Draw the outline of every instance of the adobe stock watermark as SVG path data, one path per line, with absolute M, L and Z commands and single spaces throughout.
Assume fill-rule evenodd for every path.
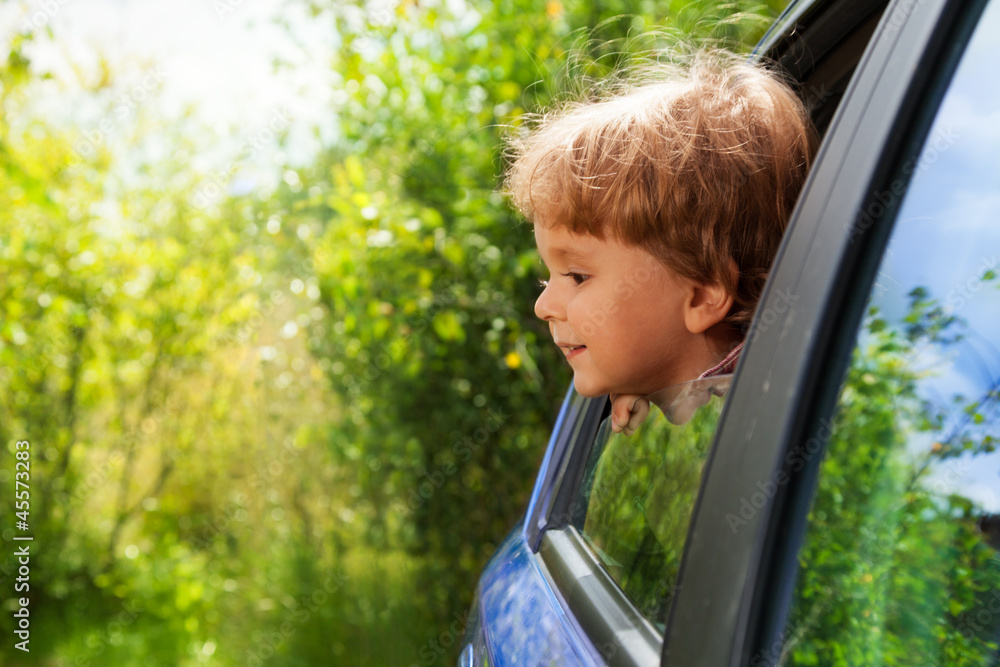
M 96 632 L 91 632 L 87 637 L 85 643 L 88 650 L 86 654 L 78 656 L 70 664 L 74 667 L 87 667 L 106 664 L 106 659 L 98 660 L 110 646 L 119 645 L 121 635 L 139 616 L 145 609 L 137 605 L 137 600 L 131 599 L 124 603 L 122 611 L 109 621 L 103 630 Z
M 335 573 L 327 576 L 320 587 L 294 601 L 286 613 L 277 629 L 268 633 L 259 633 L 253 641 L 253 648 L 247 650 L 246 667 L 259 667 L 276 654 L 279 648 L 298 632 L 299 628 L 309 620 L 311 616 L 327 604 L 331 596 L 338 592 L 350 578 L 344 573 Z
M 442 656 L 463 637 L 469 621 L 473 619 L 474 609 L 466 613 L 453 612 L 451 624 L 436 637 L 429 639 L 418 649 L 419 663 L 412 663 L 407 667 L 424 667 L 437 664 Z
M 372 351 L 373 355 L 363 371 L 359 374 L 348 373 L 344 375 L 342 381 L 344 385 L 356 391 L 376 380 L 383 373 L 392 367 L 394 358 L 406 351 L 406 341 L 418 335 L 428 329 L 432 319 L 432 315 L 428 314 L 417 319 L 404 335 L 393 339 L 389 344 L 382 342 Z
M 825 84 L 818 86 L 812 84 L 802 91 L 801 95 L 808 110 L 811 112 L 816 110 L 832 97 L 834 93 L 827 88 Z
M 395 17 L 394 8 L 385 3 L 370 3 L 365 16 L 366 30 L 354 39 L 353 45 L 354 51 L 365 52 L 374 49 L 379 45 L 374 35 L 379 31 L 391 25 Z
M 70 0 L 38 0 L 29 11 L 28 17 L 22 22 L 21 34 L 27 34 L 44 29 L 59 12 L 61 8 L 69 4 Z
M 932 165 L 957 142 L 960 137 L 951 126 L 938 130 L 933 137 L 926 142 L 918 158 L 908 160 L 901 168 L 902 177 L 894 179 L 887 189 L 873 192 L 867 207 L 858 211 L 854 220 L 845 224 L 845 230 L 848 235 L 848 241 L 852 243 L 869 229 L 889 211 L 894 209 L 900 198 L 904 194 L 909 183 Z
M 122 431 L 118 439 L 120 449 L 112 451 L 100 464 L 79 481 L 71 491 L 62 496 L 69 507 L 76 508 L 85 503 L 92 493 L 104 487 L 113 474 L 125 464 L 125 456 L 121 450 L 137 449 L 158 431 L 161 425 L 166 421 L 176 421 L 183 413 L 185 408 L 178 393 L 169 393 L 163 402 L 156 403 L 138 423 Z
M 236 10 L 240 6 L 242 5 L 244 0 L 213 0 L 213 8 L 219 20 L 225 20 L 226 15 Z
M 994 278 L 999 261 L 996 254 L 989 258 L 983 257 L 978 271 L 964 282 L 957 285 L 946 295 L 944 302 L 952 314 L 964 307 L 983 287 L 984 283 L 991 279 L 991 274 Z
M 265 127 L 261 128 L 249 137 L 242 143 L 236 159 L 229 162 L 227 166 L 204 180 L 195 190 L 193 202 L 197 208 L 205 208 L 222 197 L 235 174 L 239 172 L 245 163 L 253 159 L 273 141 L 279 133 L 288 128 L 291 123 L 291 117 L 289 113 L 283 110 L 277 110 L 269 119 Z
M 90 130 L 84 130 L 82 139 L 73 143 L 73 149 L 80 158 L 88 158 L 94 155 L 110 133 L 122 122 L 129 118 L 140 104 L 146 100 L 162 83 L 167 73 L 158 65 L 147 70 L 139 82 L 126 92 L 119 96 L 111 113 L 99 121 L 95 127 Z
M 386 27 L 391 24 L 395 17 L 395 13 L 392 6 L 387 3 L 380 3 L 372 8 L 368 15 L 368 23 L 374 27 Z
M 747 525 L 757 514 L 777 493 L 780 488 L 789 483 L 791 477 L 785 468 L 789 468 L 793 474 L 801 471 L 810 460 L 821 452 L 833 433 L 834 425 L 827 418 L 822 418 L 816 434 L 787 453 L 784 459 L 784 467 L 778 469 L 773 472 L 769 480 L 756 482 L 757 490 L 750 494 L 749 498 L 745 496 L 740 498 L 740 506 L 736 513 L 726 513 L 725 518 L 733 534 L 737 533 L 740 527 Z
M 438 635 L 427 640 L 418 650 L 419 662 L 411 662 L 407 667 L 428 667 L 439 664 L 440 661 L 457 642 L 461 641 L 464 636 L 469 623 L 475 621 L 476 610 L 472 609 L 465 613 L 453 612 L 452 621 L 447 628 Z M 613 640 L 594 646 L 605 659 L 609 660 L 617 654 L 618 646 Z M 571 647 L 565 645 L 560 648 L 569 653 L 556 655 L 551 649 L 545 654 L 546 658 L 553 659 L 562 655 L 568 659 L 575 659 L 576 655 Z
M 44 373 L 50 366 L 54 365 L 61 355 L 69 356 L 82 346 L 82 340 L 85 335 L 82 330 L 73 326 L 71 331 L 64 331 L 60 329 L 50 329 L 29 332 L 22 340 L 15 334 L 14 345 L 20 345 L 29 340 L 40 341 L 35 349 L 14 364 L 3 367 L 12 374 L 16 373 L 21 376 L 28 377 L 29 372 Z M 103 291 L 98 291 L 98 296 L 105 296 Z
M 67 500 L 72 508 L 81 504 L 94 492 L 106 485 L 112 473 L 124 464 L 124 455 L 119 451 L 113 451 L 98 468 L 93 470 L 79 483 L 74 488 Z
M 458 459 L 460 463 L 449 461 L 432 471 L 426 470 L 422 476 L 423 480 L 415 488 L 411 488 L 405 501 L 404 515 L 419 509 L 453 476 L 458 472 L 460 464 L 468 462 L 478 450 L 486 444 L 511 416 L 500 410 L 490 409 L 482 426 L 474 430 L 471 435 L 466 435 L 452 444 L 451 451 Z
M 291 464 L 297 460 L 303 451 L 295 446 L 293 441 L 287 439 L 282 446 L 284 451 L 279 455 L 274 456 L 264 465 L 259 466 L 255 472 L 251 475 L 248 481 L 251 490 L 259 495 L 263 496 L 275 480 L 284 474 L 286 466 L 291 467 Z
M 768 301 L 768 305 L 755 317 L 746 337 L 748 343 L 755 341 L 760 334 L 764 333 L 777 322 L 779 316 L 785 313 L 796 303 L 799 298 L 798 294 L 793 294 L 786 290 L 778 289 Z
M 902 0 L 894 6 L 893 10 L 887 18 L 885 18 L 884 28 L 887 33 L 898 31 L 905 23 L 908 18 L 918 6 L 923 4 L 925 0 Z
M 247 510 L 253 497 L 238 489 L 212 518 L 209 522 L 201 527 L 198 534 L 190 542 L 196 546 L 207 549 L 219 536 L 232 529 L 235 524 L 245 524 L 250 515 Z M 301 451 L 289 440 L 283 444 L 283 451 L 257 467 L 247 480 L 250 492 L 263 499 L 276 480 L 283 476 L 285 472 L 301 455 Z
M 750 662 L 751 667 L 777 667 L 785 662 L 788 655 L 797 643 L 798 644 L 806 634 L 808 627 L 803 626 L 799 626 L 791 636 L 786 640 L 783 636 L 753 656 Z
M 365 368 L 359 373 L 345 373 L 341 380 L 344 386 L 357 391 L 371 383 L 392 367 L 394 359 L 405 354 L 407 341 L 432 328 L 436 312 L 443 308 L 460 302 L 460 298 L 453 293 L 451 287 L 461 287 L 462 283 L 457 282 L 445 284 L 435 292 L 434 300 L 428 309 L 406 326 L 405 331 L 387 343 L 383 341 L 365 351 L 368 355 Z M 497 292 L 492 295 L 492 301 L 481 304 L 484 308 L 492 306 L 494 315 L 509 317 L 513 316 L 505 306 L 503 294 Z
M 639 267 L 630 272 L 627 276 L 618 280 L 613 287 L 613 295 L 605 299 L 588 317 L 579 327 L 579 333 L 587 337 L 592 336 L 598 332 L 601 327 L 605 326 L 610 318 L 618 312 L 622 304 L 632 296 L 639 289 L 652 281 L 653 273 L 648 267 Z M 548 289 L 548 282 L 544 282 L 546 289 Z
M 286 295 L 280 290 L 272 290 L 269 295 L 267 301 L 262 305 L 255 305 L 254 310 L 246 321 L 241 324 L 235 332 L 228 333 L 224 338 L 225 342 L 240 344 L 248 342 L 257 328 L 261 325 L 264 319 L 274 314 L 285 301 Z
M 215 515 L 210 522 L 201 528 L 198 535 L 193 538 L 191 542 L 194 546 L 205 550 L 209 549 L 216 539 L 231 527 L 234 521 L 241 524 L 246 522 L 249 516 L 247 511 L 248 499 L 244 492 L 238 491 L 222 507 L 221 513 Z
M 857 553 L 858 560 L 873 568 L 880 564 L 889 565 L 900 547 L 901 526 L 900 519 L 891 514 L 872 523 L 880 528 L 876 536 L 860 544 Z M 942 467 L 934 467 L 932 477 L 924 481 L 921 486 L 931 497 L 945 501 L 952 495 L 961 495 L 966 478 L 973 468 L 973 460 L 968 458 L 949 458 Z M 995 506 L 997 497 L 991 493 L 986 506 Z M 934 456 L 933 452 L 940 451 L 938 443 L 926 456 Z
M 1000 614 L 1000 590 L 994 589 L 986 600 L 961 615 L 961 621 L 957 629 L 966 640 L 973 640 L 982 636 L 987 631 L 995 631 L 997 615 Z

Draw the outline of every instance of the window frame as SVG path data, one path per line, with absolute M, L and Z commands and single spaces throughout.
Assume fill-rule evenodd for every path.
M 663 636 L 639 611 L 595 558 L 574 526 L 569 525 L 561 528 L 549 530 L 542 534 L 541 548 L 538 553 L 540 570 L 564 608 L 571 611 L 572 624 L 591 644 L 607 664 L 637 667 L 655 664 L 662 652 Z
M 661 665 L 749 665 L 781 632 L 790 602 L 797 559 L 822 455 L 824 422 L 832 413 L 874 275 L 886 245 L 902 193 L 889 200 L 879 215 L 861 216 L 897 179 L 897 166 L 917 156 L 956 64 L 985 1 L 901 0 L 889 4 L 834 117 L 802 195 L 755 319 L 756 333 L 748 343 L 718 429 L 696 505 L 665 636 Z M 741 504 L 776 479 L 783 480 L 735 531 L 726 516 L 740 516 Z M 820 448 L 798 472 L 790 469 L 786 457 L 800 444 L 818 436 Z
M 595 660 L 607 659 L 610 664 L 650 664 L 642 656 L 648 656 L 650 648 L 659 648 L 663 664 L 719 664 L 709 657 L 697 663 L 687 662 L 668 663 L 662 637 L 654 629 L 652 638 L 642 624 L 648 624 L 587 549 L 580 552 L 569 527 L 571 505 L 578 491 L 598 426 L 608 407 L 607 398 L 586 399 L 575 394 L 571 387 L 562 408 L 537 480 L 523 528 L 523 537 L 535 555 L 539 569 L 567 612 L 568 623 L 590 644 Z M 841 0 L 837 2 L 806 3 L 805 10 L 795 15 L 812 24 L 810 29 L 829 25 L 827 11 L 836 4 L 838 29 L 853 37 L 874 12 L 870 4 Z M 694 526 L 707 489 L 709 467 L 721 442 L 729 439 L 723 433 L 729 410 L 728 405 L 722 415 L 692 519 L 684 561 L 690 560 L 691 540 L 699 535 Z M 760 382 L 761 362 L 768 374 L 771 357 L 760 357 L 767 351 L 754 353 L 752 348 L 783 345 L 783 328 L 775 325 L 770 333 L 760 330 L 760 342 L 749 346 L 743 357 L 757 356 L 757 377 L 743 382 L 752 386 Z M 799 44 L 786 36 L 773 37 L 767 48 L 775 47 L 780 53 L 783 39 L 788 44 L 783 53 L 799 69 L 794 72 L 808 83 L 806 75 L 823 54 L 809 50 L 815 60 L 803 66 Z M 714 629 L 710 636 L 688 635 L 697 649 L 693 656 L 702 656 L 706 647 L 723 650 L 729 644 L 718 641 L 718 633 Z M 770 308 L 781 312 L 781 290 L 772 285 L 764 295 L 760 312 Z M 852 103 L 864 109 L 866 104 L 851 99 L 859 96 L 858 85 L 852 83 L 838 108 Z M 858 74 L 870 59 L 869 52 L 881 33 L 877 29 L 858 67 Z M 671 638 L 673 609 L 686 604 L 675 595 L 665 635 Z M 615 650 L 613 655 L 601 654 L 597 647 L 609 640 L 614 641 Z M 683 562 L 675 591 L 685 587 L 685 567 Z M 835 50 L 838 45 L 825 34 L 825 48 Z M 594 577 L 594 585 L 580 585 L 581 578 L 590 575 Z M 850 5 L 849 18 L 845 20 L 838 10 Z M 882 72 L 886 67 L 868 66 L 871 71 Z M 830 133 L 843 113 L 839 109 Z M 792 227 L 802 227 L 805 223 L 793 220 Z M 788 30 L 793 36 L 799 28 L 797 24 Z M 826 148 L 829 139 L 820 153 L 837 153 Z M 825 191 L 821 185 L 816 185 L 820 196 Z M 843 132 L 852 135 L 849 123 Z M 742 430 L 742 426 L 731 426 L 729 430 Z M 739 400 L 731 392 L 729 401 Z M 728 597 L 723 604 L 733 607 Z M 788 69 L 789 62 L 780 61 Z
M 532 553 L 539 552 L 544 531 L 563 528 L 569 525 L 571 504 L 581 483 L 585 465 L 596 436 L 601 421 L 609 406 L 608 397 L 587 398 L 577 394 L 571 382 L 556 422 L 536 482 L 528 507 L 521 534 Z
M 571 522 L 572 506 L 581 485 L 585 467 L 594 444 L 600 423 L 609 413 L 610 403 L 607 397 L 585 398 L 576 393 L 571 383 L 559 413 L 525 518 L 522 535 L 533 554 L 540 573 L 564 610 L 570 627 L 588 643 L 594 662 L 635 667 L 653 664 L 662 652 L 663 636 L 636 608 L 592 554 Z

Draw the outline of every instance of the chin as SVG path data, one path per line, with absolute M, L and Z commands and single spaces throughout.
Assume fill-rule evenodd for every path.
M 582 378 L 575 376 L 573 380 L 575 391 L 582 396 L 588 398 L 595 398 L 610 393 L 608 388 L 589 382 Z

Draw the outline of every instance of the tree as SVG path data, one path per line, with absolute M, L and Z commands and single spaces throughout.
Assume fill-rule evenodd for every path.
M 935 481 L 931 473 L 945 461 L 960 456 L 976 457 L 995 451 L 995 419 L 984 417 L 997 409 L 997 381 L 986 394 L 969 400 L 958 396 L 955 408 L 942 410 L 919 396 L 919 381 L 935 371 L 917 369 L 921 349 L 933 345 L 942 351 L 962 343 L 965 327 L 960 319 L 950 314 L 922 287 L 910 292 L 910 309 L 900 321 L 891 325 L 875 306 L 870 307 L 861 341 L 852 358 L 819 479 L 819 487 L 809 515 L 809 529 L 800 557 L 800 570 L 788 632 L 778 663 L 793 665 L 930 664 L 983 665 L 996 653 L 1000 619 L 990 612 L 985 622 L 981 617 L 1000 584 L 992 539 L 984 529 L 983 510 L 948 484 Z M 915 447 L 923 434 L 936 437 L 928 449 Z

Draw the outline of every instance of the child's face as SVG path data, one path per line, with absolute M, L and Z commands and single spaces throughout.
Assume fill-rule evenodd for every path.
M 551 275 L 535 306 L 535 315 L 547 322 L 554 341 L 561 348 L 574 372 L 574 384 L 580 395 L 589 396 L 616 393 L 646 395 L 669 385 L 698 377 L 700 355 L 685 353 L 697 347 L 698 337 L 685 326 L 685 309 L 692 293 L 692 283 L 670 270 L 645 250 L 613 240 L 574 234 L 563 226 L 543 226 L 537 223 L 534 227 L 538 250 Z

